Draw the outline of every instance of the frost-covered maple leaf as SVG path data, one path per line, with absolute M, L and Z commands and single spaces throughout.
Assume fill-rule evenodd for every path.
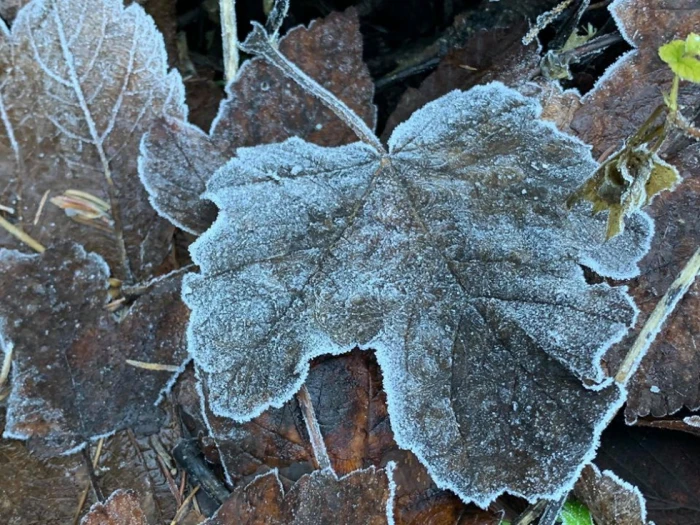
M 605 222 L 582 206 L 567 214 L 565 198 L 596 169 L 587 146 L 539 120 L 538 104 L 496 82 L 464 92 L 455 91 L 425 106 L 393 132 L 386 151 L 360 123 L 356 129 L 365 142 L 328 149 L 294 138 L 278 144 L 243 149 L 212 177 L 203 196 L 219 206 L 217 221 L 190 249 L 202 272 L 186 277 L 182 296 L 192 309 L 188 348 L 208 381 L 212 411 L 243 422 L 289 399 L 305 379 L 311 358 L 321 354 L 346 352 L 356 346 L 375 349 L 383 374 L 396 443 L 417 453 L 439 486 L 450 488 L 463 498 L 485 505 L 504 490 L 532 498 L 557 496 L 572 486 L 583 463 L 591 458 L 601 429 L 623 401 L 623 390 L 607 379 L 599 361 L 602 353 L 628 330 L 636 311 L 624 288 L 586 282 L 582 265 L 604 276 L 623 278 L 636 274 L 636 264 L 647 249 L 652 227 L 644 213 L 631 216 L 624 234 L 604 244 Z

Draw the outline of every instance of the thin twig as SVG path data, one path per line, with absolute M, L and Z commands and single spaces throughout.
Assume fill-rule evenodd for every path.
M 635 373 L 641 360 L 668 318 L 669 318 L 678 303 L 684 296 L 694 281 L 696 276 L 700 270 L 700 248 L 698 248 L 686 264 L 676 279 L 670 286 L 649 317 L 626 356 L 614 379 L 619 383 L 626 384 Z
M 85 488 L 81 494 L 80 499 L 79 497 L 78 507 L 74 516 L 73 525 L 77 525 L 79 522 L 80 515 L 87 499 L 88 494 L 90 489 L 93 484 L 91 481 Z M 98 442 L 91 464 L 93 470 L 98 466 L 104 442 L 104 438 L 101 438 Z
M 172 520 L 170 525 L 176 525 L 184 513 L 186 507 L 192 500 L 194 498 L 200 487 L 196 486 L 190 493 L 185 500 L 183 500 L 182 504 L 178 509 L 173 520 Z
M 39 253 L 43 253 L 46 249 L 44 246 L 24 232 L 9 222 L 0 215 L 0 226 L 4 228 L 9 233 Z
M 2 388 L 9 376 L 11 368 L 13 353 L 13 344 L 11 342 L 4 350 L 4 354 L 2 367 L 0 370 L 0 388 Z
M 222 32 L 222 39 L 224 63 L 225 79 L 227 84 L 233 80 L 237 72 L 239 64 L 238 39 L 237 32 L 237 24 L 235 6 L 235 0 L 220 0 L 220 17 Z
M 319 469 L 324 469 L 331 468 L 331 464 L 315 413 L 309 394 L 308 389 L 303 384 L 296 396 L 301 409 L 302 413 L 310 439 L 315 458 L 318 465 Z

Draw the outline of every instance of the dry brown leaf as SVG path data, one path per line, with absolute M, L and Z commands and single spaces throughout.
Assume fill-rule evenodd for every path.
M 575 115 L 571 126 L 583 140 L 593 145 L 595 153 L 600 154 L 611 147 L 617 149 L 625 139 L 634 134 L 640 126 L 663 101 L 663 93 L 669 91 L 673 74 L 667 65 L 662 62 L 658 55 L 658 50 L 661 45 L 678 38 L 683 38 L 700 27 L 700 0 L 616 0 L 610 7 L 620 31 L 628 42 L 636 49 L 621 57 L 598 82 L 593 90 L 584 97 L 582 106 Z M 685 83 L 681 92 L 681 103 L 696 104 L 700 93 L 700 86 Z
M 81 525 L 148 525 L 145 515 L 139 504 L 139 497 L 134 491 L 115 490 L 104 503 L 97 503 L 93 505 L 88 513 L 81 521 Z
M 315 471 L 300 478 L 289 491 L 284 491 L 276 470 L 260 475 L 247 485 L 238 487 L 212 518 L 206 521 L 204 525 L 326 525 L 331 523 L 361 525 L 384 525 L 390 523 L 389 517 L 392 511 L 391 478 L 390 469 L 379 470 L 371 467 L 339 478 L 329 469 Z
M 161 214 L 183 229 L 196 234 L 205 231 L 216 216 L 216 208 L 211 202 L 199 200 L 208 178 L 234 154 L 237 148 L 282 141 L 294 135 L 319 145 L 334 146 L 354 141 L 355 134 L 315 97 L 305 92 L 273 66 L 260 59 L 254 59 L 244 64 L 235 80 L 227 88 L 228 96 L 221 104 L 209 135 L 181 119 L 161 119 L 144 139 L 141 151 L 140 175 L 151 196 L 151 202 Z M 342 13 L 334 12 L 325 18 L 312 22 L 308 28 L 298 27 L 291 30 L 279 43 L 281 52 L 308 74 L 345 102 L 373 128 L 375 120 L 375 109 L 372 103 L 374 86 L 362 58 L 362 42 L 357 14 L 353 8 Z
M 63 244 L 51 248 L 42 255 L 28 255 L 8 250 L 0 250 L 0 309 L 2 350 L 6 352 L 13 346 L 12 388 L 8 400 L 8 420 L 4 436 L 32 440 L 47 453 L 65 452 L 81 445 L 86 441 L 122 428 L 133 427 L 138 431 L 156 432 L 162 420 L 162 411 L 153 405 L 172 377 L 171 373 L 145 370 L 128 365 L 126 359 L 180 365 L 185 358 L 184 332 L 189 312 L 180 300 L 180 276 L 171 276 L 157 282 L 119 318 L 106 310 L 109 269 L 99 256 L 87 253 L 77 245 Z
M 638 488 L 621 479 L 617 475 L 610 471 L 601 472 L 595 465 L 588 465 L 582 472 L 581 477 L 577 482 L 574 489 L 575 496 L 588 508 L 596 523 L 615 525 L 643 525 L 647 523 L 646 501 Z
M 61 457 L 47 460 L 43 460 L 30 453 L 25 443 L 11 440 L 0 440 L 0 514 L 3 525 L 25 525 L 30 524 L 53 525 L 64 525 L 72 522 L 77 509 L 79 494 L 89 482 L 88 474 L 83 459 L 79 456 Z M 0 429 L 4 427 L 4 410 L 0 410 Z
M 146 193 L 137 177 L 137 153 L 141 136 L 158 116 L 184 117 L 185 111 L 182 81 L 177 73 L 167 71 L 167 59 L 162 37 L 149 16 L 136 4 L 124 9 L 120 0 L 106 0 L 96 6 L 88 0 L 38 0 L 26 6 L 17 17 L 9 34 L 3 23 L 0 29 L 0 45 L 5 63 L 0 69 L 0 104 L 4 108 L 0 129 L 0 153 L 4 159 L 0 171 L 0 202 L 16 210 L 7 218 L 45 246 L 66 239 L 80 242 L 105 258 L 116 276 L 127 279 L 147 277 L 161 263 L 168 251 L 172 228 L 150 208 Z M 47 203 L 40 214 L 37 226 L 33 224 L 42 198 L 48 189 L 53 198 L 70 189 L 79 190 L 111 203 L 110 218 L 112 225 L 107 231 L 76 222 L 58 207 Z M 0 233 L 0 246 L 28 249 L 3 229 Z

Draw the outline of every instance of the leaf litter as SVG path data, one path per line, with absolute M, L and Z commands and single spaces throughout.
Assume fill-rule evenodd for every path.
M 535 342 L 541 347 L 534 349 L 541 351 L 543 348 L 547 353 L 552 355 L 552 360 L 557 361 L 560 366 L 563 364 L 565 369 L 565 374 L 561 374 L 556 380 L 560 380 L 562 376 L 569 374 L 573 374 L 577 378 L 577 382 L 580 389 L 580 383 L 578 383 L 582 378 L 586 387 L 593 387 L 591 390 L 596 393 L 594 395 L 599 396 L 597 400 L 598 404 L 597 408 L 598 410 L 602 407 L 604 408 L 607 402 L 609 408 L 618 403 L 616 399 L 614 403 L 610 400 L 616 396 L 610 394 L 610 390 L 614 390 L 614 387 L 611 387 L 609 381 L 605 379 L 605 374 L 603 369 L 604 368 L 600 367 L 599 358 L 600 356 L 598 352 L 594 355 L 592 360 L 588 358 L 588 362 L 582 363 L 576 363 L 572 364 L 567 362 L 561 356 L 557 356 L 555 352 L 552 354 L 552 348 L 551 341 L 548 341 L 549 344 L 541 345 L 542 341 L 537 341 L 538 337 L 542 337 L 543 334 L 537 334 L 536 333 L 534 337 L 528 333 L 527 336 L 530 339 L 535 339 Z M 378 332 L 385 332 L 390 331 L 383 326 L 378 327 L 374 325 L 381 324 L 386 320 L 382 319 L 378 324 L 376 320 L 370 318 L 369 324 L 367 324 L 367 315 L 363 314 L 363 307 L 367 312 L 367 307 L 363 303 L 367 298 L 368 294 L 372 300 L 377 299 L 367 292 L 368 289 L 372 289 L 375 285 L 375 283 L 370 283 L 369 287 L 365 287 L 364 295 L 361 299 L 358 310 L 356 311 L 351 311 L 351 318 L 355 317 L 360 318 L 364 317 L 363 319 L 359 319 L 355 322 L 360 328 L 354 327 L 359 335 L 355 338 L 363 348 L 369 346 L 366 344 L 362 344 L 361 340 L 368 340 L 373 332 L 375 337 L 379 337 Z M 649 233 L 644 229 L 649 227 L 644 222 L 644 220 L 639 220 L 642 215 L 637 214 L 633 215 L 631 220 L 634 230 L 631 235 L 632 239 L 630 242 L 631 246 L 639 248 L 640 253 L 644 251 L 644 244 L 645 238 Z M 523 324 L 525 324 L 525 320 L 522 315 L 519 319 L 517 315 L 513 316 L 513 312 L 508 312 L 504 313 L 503 311 L 497 310 L 495 308 L 491 308 L 489 312 L 487 313 L 487 317 L 491 315 L 495 309 L 497 314 L 499 314 L 508 320 L 505 330 L 501 328 L 500 330 L 495 326 L 488 327 L 493 331 L 504 332 L 515 331 L 522 327 Z M 584 260 L 582 259 L 575 264 L 580 265 L 584 265 L 588 267 L 593 267 L 594 270 L 600 270 L 601 268 L 605 268 L 605 264 L 609 264 L 610 261 L 604 261 L 609 254 L 598 253 L 597 255 Z M 294 178 L 298 173 L 289 177 L 292 172 L 297 171 L 297 166 L 291 166 L 289 174 L 284 174 L 280 175 L 277 171 L 270 170 L 266 171 L 264 175 L 267 178 L 263 181 L 266 183 L 273 182 L 280 184 L 284 184 L 289 181 L 284 179 L 290 178 Z M 624 320 L 616 319 L 612 320 L 608 319 L 614 327 L 615 326 L 620 325 L 620 329 L 617 331 L 621 333 L 625 331 L 625 325 L 629 323 L 631 318 L 634 317 L 634 312 L 630 305 L 629 301 L 628 303 L 620 308 L 620 305 L 616 303 L 614 308 L 617 310 L 624 310 L 626 306 L 628 310 L 622 313 L 626 315 L 620 315 L 623 317 L 627 316 L 628 319 L 622 319 Z M 635 268 L 635 264 L 638 258 L 639 258 L 637 253 L 633 253 L 631 257 L 628 257 L 629 261 L 623 261 L 624 270 L 620 273 L 609 273 L 612 277 L 621 278 L 626 277 L 634 272 Z M 351 215 L 349 220 L 347 217 L 342 217 L 333 216 L 332 219 L 336 224 L 329 226 L 328 223 L 323 226 L 327 227 L 325 232 L 322 228 L 318 232 L 314 232 L 314 235 L 318 234 L 318 238 L 323 240 L 324 234 L 328 234 L 328 230 L 332 230 L 331 226 L 343 225 L 343 220 L 345 219 L 347 223 L 352 222 L 354 227 L 354 222 L 356 218 L 354 215 Z M 400 211 L 400 205 L 398 204 L 401 199 L 396 199 L 391 202 L 391 212 L 394 212 L 394 216 L 392 216 L 392 213 L 389 213 L 389 220 L 386 220 L 386 217 L 381 217 L 386 221 L 381 225 L 384 226 L 387 222 L 393 226 L 395 226 L 397 222 L 401 225 L 402 221 L 406 225 L 406 221 L 400 220 L 396 221 L 396 217 L 397 217 L 401 214 L 395 212 L 398 211 Z M 300 292 L 305 292 L 304 288 L 309 283 L 313 285 L 317 283 L 312 279 L 316 279 L 316 272 L 309 278 L 308 283 L 304 283 L 300 290 L 294 290 L 295 295 L 293 298 L 294 301 L 298 301 L 300 296 L 302 300 L 307 298 Z M 381 294 L 380 296 L 384 301 L 387 298 L 395 300 L 395 296 L 402 293 L 406 294 L 405 288 L 402 290 L 388 290 L 387 295 Z M 167 120 L 167 124 L 171 126 L 174 123 L 181 126 L 176 132 L 170 135 L 180 132 L 184 129 L 182 126 L 185 121 L 181 118 L 169 119 Z M 427 165 L 431 167 L 435 167 L 435 164 L 429 163 L 434 162 L 437 160 L 441 160 L 439 153 L 435 154 L 432 150 L 428 156 L 429 162 Z M 372 206 L 368 206 L 366 202 L 362 202 L 362 205 L 358 207 L 358 212 L 357 212 L 361 219 L 366 218 L 363 214 L 367 208 Z M 381 184 L 385 181 L 380 180 L 383 178 L 376 175 L 371 176 L 372 184 L 376 184 L 380 186 L 380 190 L 384 190 Z M 347 270 L 352 270 L 352 268 L 340 268 L 341 272 L 336 272 L 335 270 L 331 270 L 331 277 L 336 277 L 335 273 L 339 273 L 343 276 L 347 276 L 350 272 Z M 581 250 L 580 247 L 578 253 L 573 253 L 578 250 L 572 250 L 572 252 L 566 254 L 567 256 L 566 260 L 571 261 L 576 260 L 576 257 L 580 255 Z M 301 373 L 303 375 L 304 371 L 304 365 L 306 365 L 303 358 L 300 363 L 300 364 L 294 372 L 297 375 Z M 354 278 L 364 273 L 364 275 L 371 275 L 371 268 L 363 268 L 362 271 L 355 272 Z M 446 221 L 444 216 L 440 216 L 439 213 L 437 217 L 439 219 L 438 224 L 443 227 L 445 224 L 449 224 L 449 219 Z M 416 165 L 422 164 L 424 159 L 421 157 L 424 155 L 414 155 L 413 161 L 414 161 Z M 506 342 L 510 342 L 517 341 L 517 337 L 512 337 L 512 334 L 506 332 L 505 336 Z M 609 346 L 613 339 L 615 339 L 620 335 L 617 333 L 609 339 L 611 340 L 603 341 L 602 347 Z M 199 227 L 206 227 L 207 223 L 214 217 L 211 215 L 199 223 Z M 385 175 L 387 171 L 392 171 L 387 169 L 387 166 L 380 166 L 378 170 L 380 175 Z M 354 297 L 346 297 L 346 302 L 345 304 L 350 305 L 354 307 L 357 306 L 353 301 Z M 585 414 L 584 419 L 589 416 L 591 419 L 595 419 L 595 417 L 599 417 L 599 415 L 596 416 L 594 413 L 595 410 L 591 410 L 589 414 Z M 330 318 L 331 325 L 338 317 L 336 313 L 331 313 Z M 346 337 L 350 334 L 341 330 L 336 330 L 336 332 L 340 332 L 341 338 Z M 438 172 L 441 170 L 445 171 L 448 168 L 437 163 L 438 168 Z M 423 202 L 422 204 L 429 209 L 434 205 L 433 201 L 427 204 Z M 420 141 L 416 140 L 412 136 L 411 140 L 420 144 L 418 145 L 424 147 L 427 145 L 424 143 L 420 143 Z M 371 193 L 376 191 L 376 187 L 372 187 L 371 191 L 367 191 L 367 193 L 370 197 L 374 196 Z M 429 187 L 425 193 L 431 193 L 435 191 L 435 187 Z M 208 177 L 204 171 L 200 182 L 205 181 Z M 391 186 L 391 190 L 402 189 L 404 188 L 399 188 L 399 185 L 394 186 L 388 185 Z M 391 192 L 382 191 L 384 192 L 377 191 L 377 193 L 383 193 L 382 197 L 384 197 Z M 320 333 L 322 339 L 327 337 L 329 333 Z M 514 412 L 518 410 L 516 408 L 517 402 L 514 402 L 512 405 Z M 522 264 L 522 260 L 518 259 L 514 265 L 515 266 Z M 253 184 L 258 184 L 262 182 L 260 179 L 252 181 Z M 604 262 L 601 264 L 599 260 L 595 260 L 602 255 Z M 313 251 L 314 248 L 318 249 L 318 246 L 310 248 L 305 248 L 305 250 Z M 386 353 L 386 348 L 379 348 L 380 358 L 383 349 Z M 393 156 L 394 152 L 392 151 L 389 155 L 384 157 L 385 159 Z M 419 185 L 415 186 L 422 191 L 426 189 Z M 199 159 L 197 163 L 203 162 L 206 160 L 212 160 L 210 159 Z M 376 308 L 376 305 L 370 305 L 369 311 L 372 311 L 372 308 Z M 319 334 L 317 333 L 311 335 L 315 338 L 318 339 Z M 347 189 L 344 186 L 340 188 L 341 193 Z M 373 246 L 372 249 L 381 250 L 381 246 L 377 247 Z M 426 321 L 423 319 L 419 319 L 419 325 Z M 9 348 L 11 343 L 5 342 L 5 346 Z M 434 388 L 436 385 L 430 384 L 427 388 Z M 577 418 L 576 424 L 581 424 L 581 420 Z M 595 221 L 596 226 L 600 226 L 600 221 Z M 317 278 L 321 281 L 326 278 L 325 276 Z M 391 163 L 397 163 L 395 159 L 391 158 Z M 44 200 L 46 196 L 46 191 L 42 196 L 42 200 Z M 320 320 L 327 323 L 330 320 L 326 319 L 322 319 Z M 482 296 L 478 296 L 478 300 L 482 301 L 483 297 Z M 212 378 L 211 373 L 208 377 L 211 383 Z M 388 178 L 400 179 L 400 177 L 385 177 Z M 598 433 L 600 429 L 595 429 L 594 434 Z M 540 225 L 545 231 L 548 227 Z M 337 297 L 332 297 L 331 302 L 337 299 Z M 306 204 L 302 196 L 301 203 Z M 498 301 L 503 301 L 502 297 L 495 300 Z M 599 236 L 595 241 L 596 243 L 600 241 Z M 335 186 L 331 189 L 336 190 L 339 188 Z M 498 336 L 503 338 L 503 334 L 499 333 Z M 560 275 L 555 275 L 556 279 L 562 276 Z M 194 196 L 194 190 L 189 192 Z M 531 371 L 525 370 L 527 376 L 528 372 L 532 373 Z M 382 333 L 381 335 L 386 337 L 386 333 Z M 312 211 L 319 212 L 318 208 Z M 322 298 L 323 300 L 328 301 L 328 298 Z M 439 483 L 445 480 L 438 479 Z M 296 197 L 300 196 L 297 194 L 292 194 Z M 211 213 L 212 209 L 210 205 L 209 210 Z M 616 290 L 612 288 L 607 289 L 605 290 Z M 192 131 L 192 129 L 188 127 L 188 131 Z M 218 163 L 212 162 L 212 166 Z M 409 194 L 408 189 L 404 193 Z M 194 220 L 199 220 L 201 217 L 198 217 Z M 406 323 L 405 323 L 407 327 L 411 323 Z M 425 392 L 425 390 L 420 391 L 421 394 Z M 501 404 L 505 404 L 501 398 Z M 276 261 L 265 261 L 268 262 L 278 262 Z M 427 141 L 428 145 L 430 145 L 430 141 Z M 640 221 L 636 225 L 635 221 Z M 630 232 L 626 232 L 628 237 Z M 401 312 L 402 316 L 406 312 Z M 507 317 L 509 313 L 512 317 Z M 411 317 L 411 322 L 415 321 Z M 421 459 L 425 462 L 425 457 Z M 395 329 L 395 326 L 389 327 Z M 606 400 L 606 391 L 608 395 Z M 374 181 L 378 180 L 379 184 Z M 302 149 L 306 149 L 305 145 Z M 420 160 L 416 160 L 417 156 Z M 288 191 L 288 187 L 284 189 Z M 183 213 L 187 213 L 186 209 Z M 428 236 L 428 232 L 426 232 L 426 236 Z M 591 285 L 595 287 L 599 285 Z M 620 297 L 616 297 L 616 299 L 620 299 Z M 348 298 L 351 302 L 347 302 Z M 430 217 L 435 219 L 435 216 Z M 572 239 L 567 239 L 568 242 Z M 500 264 L 504 261 L 499 261 Z M 556 343 L 553 347 L 556 348 Z M 590 390 L 585 391 L 590 393 Z M 200 135 L 205 136 L 204 133 Z M 402 220 L 404 218 L 398 217 Z M 538 388 L 542 386 L 539 384 Z M 570 463 L 576 463 L 571 461 L 570 461 Z M 415 135 L 419 135 L 416 132 Z M 376 163 L 376 157 L 374 160 Z M 395 168 L 392 165 L 391 168 Z M 480 194 L 479 197 L 483 197 Z M 483 205 L 482 208 L 486 208 Z M 473 231 L 468 233 L 474 233 Z M 507 262 L 513 262 L 512 260 Z M 614 291 L 612 295 L 615 295 Z M 604 296 L 606 294 L 600 294 Z M 489 297 L 489 300 L 493 299 Z M 547 339 L 545 337 L 541 339 Z M 388 368 L 385 365 L 384 368 Z M 418 166 L 421 167 L 426 167 L 424 166 Z M 573 244 L 576 245 L 575 241 Z M 488 248 L 491 249 L 490 245 Z M 393 323 L 396 324 L 401 324 L 399 323 Z M 438 245 L 439 249 L 441 247 Z M 622 295 L 624 298 L 624 293 Z M 591 354 L 589 349 L 589 354 Z M 308 362 L 308 357 L 306 359 Z M 172 136 L 169 138 L 172 139 Z M 393 209 L 396 208 L 396 211 Z M 410 221 L 407 222 L 410 224 Z M 325 271 L 325 268 L 322 269 Z M 449 399 L 449 396 L 446 397 Z M 339 239 L 342 241 L 343 239 Z M 521 255 L 520 253 L 517 255 Z M 415 315 L 415 311 L 413 314 Z M 585 423 L 583 426 L 585 427 Z
M 149 16 L 137 4 L 124 9 L 120 0 L 105 0 L 94 6 L 90 0 L 41 0 L 32 2 L 20 11 L 10 31 L 0 22 L 0 45 L 4 58 L 0 74 L 0 149 L 3 159 L 1 202 L 16 211 L 8 220 L 42 245 L 48 245 L 60 240 L 73 240 L 104 257 L 117 277 L 128 280 L 148 278 L 168 253 L 172 228 L 152 210 L 137 175 L 138 140 L 158 116 L 185 117 L 184 90 L 178 73 L 167 71 L 167 59 L 162 37 Z M 108 228 L 101 223 L 82 224 L 73 220 L 74 212 L 47 203 L 37 215 L 39 206 L 47 191 L 53 199 L 68 190 L 77 190 L 109 203 Z M 0 246 L 25 249 L 24 245 L 0 228 Z
M 0 290 L 4 300 L 0 304 L 1 334 L 5 353 L 12 345 L 13 355 L 10 393 L 7 401 L 8 413 L 4 436 L 19 439 L 30 439 L 43 454 L 64 453 L 82 446 L 85 442 L 127 427 L 148 432 L 156 432 L 162 421 L 162 412 L 155 404 L 160 394 L 172 381 L 172 374 L 139 369 L 126 363 L 126 359 L 179 364 L 186 360 L 184 332 L 188 311 L 179 299 L 180 278 L 176 276 L 159 281 L 151 291 L 136 300 L 120 321 L 106 309 L 108 268 L 104 260 L 74 244 L 61 244 L 40 255 L 30 255 L 11 250 L 0 250 Z
M 288 492 L 283 489 L 276 470 L 260 475 L 248 484 L 238 487 L 212 518 L 203 523 L 207 525 L 321 525 L 329 523 L 343 523 L 363 525 L 392 525 L 393 485 L 390 466 L 384 470 L 372 467 L 339 477 L 330 469 L 318 470 L 303 476 Z
M 354 134 L 313 96 L 307 93 L 270 64 L 259 58 L 245 62 L 235 79 L 227 87 L 227 98 L 222 102 L 209 134 L 182 119 L 166 118 L 158 120 L 142 141 L 139 172 L 155 209 L 174 224 L 191 233 L 200 234 L 211 225 L 216 216 L 216 207 L 209 201 L 200 199 L 209 178 L 235 154 L 237 148 L 281 141 L 295 135 L 316 144 L 336 146 L 356 140 Z M 374 88 L 366 66 L 362 60 L 362 44 L 357 13 L 352 8 L 342 13 L 335 12 L 324 19 L 312 22 L 308 27 L 295 27 L 279 41 L 280 50 L 308 74 L 344 101 L 370 125 L 374 126 L 376 111 L 372 103 Z

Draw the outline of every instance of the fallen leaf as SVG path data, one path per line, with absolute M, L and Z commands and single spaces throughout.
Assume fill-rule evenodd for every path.
M 216 222 L 190 249 L 202 273 L 186 276 L 182 296 L 193 311 L 188 330 L 189 350 L 206 379 L 213 413 L 241 421 L 251 420 L 270 406 L 282 406 L 306 379 L 309 359 L 325 353 L 343 353 L 357 346 L 377 349 L 397 444 L 414 452 L 427 466 L 437 485 L 484 506 L 505 490 L 533 499 L 556 494 L 573 483 L 583 460 L 592 456 L 598 434 L 622 401 L 622 393 L 607 381 L 598 361 L 602 351 L 624 335 L 635 314 L 624 289 L 586 283 L 580 264 L 606 276 L 627 277 L 636 274 L 636 263 L 648 247 L 650 225 L 644 215 L 635 215 L 625 234 L 603 245 L 604 224 L 582 207 L 569 214 L 561 207 L 565 197 L 596 168 L 585 146 L 538 120 L 539 105 L 500 84 L 490 84 L 465 93 L 456 91 L 424 107 L 396 129 L 389 143 L 391 153 L 380 153 L 361 143 L 326 149 L 294 138 L 280 144 L 238 149 L 238 154 L 209 181 L 205 195 L 220 207 Z M 582 386 L 582 378 L 599 384 L 594 390 Z
M 7 525 L 25 525 L 29 524 L 60 525 L 71 524 L 77 509 L 79 494 L 89 481 L 87 470 L 81 456 L 62 457 L 44 460 L 30 453 L 25 443 L 9 440 L 0 440 L 0 510 L 3 522 Z M 4 410 L 0 409 L 0 428 L 4 427 Z
M 137 154 L 140 137 L 158 116 L 169 115 L 182 118 L 186 113 L 182 82 L 177 72 L 167 73 L 167 59 L 161 34 L 140 6 L 134 4 L 124 9 L 120 0 L 106 0 L 96 5 L 89 0 L 37 0 L 24 7 L 17 16 L 10 33 L 2 23 L 0 27 L 0 46 L 7 62 L 0 71 L 0 104 L 4 108 L 0 136 L 0 152 L 5 159 L 0 176 L 3 190 L 0 201 L 16 211 L 9 219 L 40 243 L 47 245 L 64 240 L 78 241 L 104 257 L 117 277 L 128 280 L 148 277 L 168 253 L 172 228 L 152 210 L 137 175 Z M 76 222 L 58 207 L 48 203 L 39 212 L 41 199 L 48 190 L 54 198 L 69 189 L 85 192 L 112 204 L 107 231 Z M 0 246 L 27 248 L 2 229 L 0 233 Z
M 648 519 L 659 525 L 686 525 L 700 521 L 700 510 L 697 504 L 700 499 L 700 478 L 697 474 L 700 470 L 700 441 L 695 437 L 682 433 L 653 429 L 629 427 L 623 424 L 614 424 L 603 434 L 601 448 L 595 462 L 601 470 L 610 470 L 639 488 L 646 499 Z
M 360 470 L 339 478 L 329 469 L 315 471 L 302 477 L 290 490 L 285 493 L 276 470 L 260 475 L 247 485 L 238 487 L 212 518 L 206 521 L 203 525 L 322 525 L 330 523 L 342 523 L 362 525 L 380 525 L 392 523 L 391 516 L 393 503 L 391 490 L 392 482 L 390 469 L 379 470 L 371 468 Z
M 656 231 L 650 251 L 640 264 L 641 275 L 630 282 L 630 291 L 641 311 L 637 328 L 618 345 L 612 348 L 605 358 L 611 371 L 616 371 L 643 323 L 700 244 L 700 218 L 697 212 L 697 204 L 700 199 L 700 144 L 684 144 L 679 151 L 667 153 L 667 160 L 680 168 L 687 175 L 677 190 L 660 194 L 647 209 L 656 222 Z M 627 422 L 632 423 L 639 417 L 662 417 L 675 413 L 684 407 L 694 410 L 700 409 L 700 355 L 697 350 L 700 339 L 700 289 L 697 281 L 678 304 L 642 360 L 639 368 L 628 386 L 629 394 L 625 411 Z
M 206 188 L 206 182 L 218 167 L 223 166 L 239 147 L 276 142 L 295 136 L 320 145 L 335 146 L 356 140 L 353 132 L 317 99 L 304 91 L 275 68 L 261 59 L 253 59 L 243 65 L 237 77 L 227 88 L 228 96 L 221 104 L 209 135 L 181 119 L 166 118 L 158 121 L 151 132 L 145 136 L 141 149 L 140 176 L 149 193 L 153 206 L 174 224 L 190 233 L 199 234 L 206 230 L 216 216 L 216 206 L 199 198 Z M 291 30 L 279 43 L 280 51 L 307 73 L 344 101 L 373 128 L 375 120 L 375 109 L 372 103 L 374 90 L 371 78 L 362 58 L 362 42 L 356 10 L 351 8 L 343 13 L 335 12 L 323 19 L 312 22 L 308 28 L 298 27 Z
M 615 0 L 609 8 L 623 37 L 634 49 L 619 59 L 599 80 L 593 90 L 583 98 L 583 105 L 575 115 L 571 126 L 584 141 L 593 145 L 595 154 L 599 155 L 610 148 L 616 149 L 622 145 L 623 141 L 634 134 L 657 106 L 663 104 L 663 94 L 669 91 L 673 75 L 669 67 L 660 59 L 658 51 L 661 46 L 672 40 L 685 37 L 700 26 L 700 0 Z M 684 83 L 681 89 L 680 104 L 695 104 L 700 94 L 700 86 Z
M 145 432 L 156 432 L 162 420 L 162 413 L 154 404 L 172 380 L 172 373 L 145 370 L 128 365 L 126 359 L 180 365 L 185 358 L 184 331 L 188 310 L 179 299 L 180 278 L 176 274 L 155 283 L 150 291 L 137 299 L 121 320 L 106 310 L 108 269 L 103 259 L 71 243 L 52 247 L 41 255 L 29 255 L 10 250 L 0 250 L 0 334 L 4 353 L 13 348 L 12 387 L 8 400 L 8 419 L 4 437 L 38 440 L 47 453 L 64 452 L 80 447 L 85 441 L 128 427 Z
M 399 450 L 393 438 L 387 413 L 386 398 L 381 386 L 381 375 L 373 353 L 354 350 L 347 355 L 319 357 L 311 366 L 309 375 L 305 381 L 334 471 L 342 476 L 358 469 L 395 463 L 393 474 L 396 485 L 394 520 L 397 525 L 425 523 L 451 525 L 461 517 L 464 523 L 495 524 L 499 523 L 498 517 L 465 504 L 451 492 L 439 489 L 433 482 L 425 468 L 411 452 Z M 287 491 L 302 476 L 313 471 L 315 467 L 313 453 L 296 398 L 291 399 L 282 408 L 271 408 L 250 422 L 240 423 L 214 415 L 200 399 L 199 392 L 206 391 L 206 384 L 198 390 L 193 372 L 188 371 L 181 375 L 173 389 L 173 395 L 189 423 L 189 428 L 193 435 L 209 434 L 202 447 L 206 458 L 215 465 L 221 463 L 232 487 L 250 483 L 258 475 L 272 468 L 277 469 L 280 482 Z M 202 417 L 201 408 L 205 410 L 206 420 Z
M 93 505 L 88 513 L 81 521 L 81 525 L 148 525 L 145 515 L 139 504 L 139 497 L 134 491 L 115 490 L 104 503 L 97 503 Z
M 517 24 L 513 27 L 478 31 L 467 40 L 463 47 L 450 50 L 440 62 L 436 70 L 422 82 L 419 89 L 409 87 L 402 96 L 395 109 L 389 117 L 382 135 L 387 140 L 395 128 L 402 122 L 408 119 L 415 110 L 455 89 L 465 90 L 479 84 L 484 84 L 494 81 L 500 81 L 511 87 L 522 83 L 539 70 L 539 53 L 537 44 L 523 45 L 522 38 L 527 30 L 525 26 Z
M 600 471 L 594 464 L 585 467 L 581 474 L 581 478 L 577 482 L 574 489 L 574 494 L 589 510 L 596 522 L 602 524 L 629 525 L 643 525 L 647 523 L 646 501 L 638 488 L 621 479 L 614 473 L 610 471 Z

